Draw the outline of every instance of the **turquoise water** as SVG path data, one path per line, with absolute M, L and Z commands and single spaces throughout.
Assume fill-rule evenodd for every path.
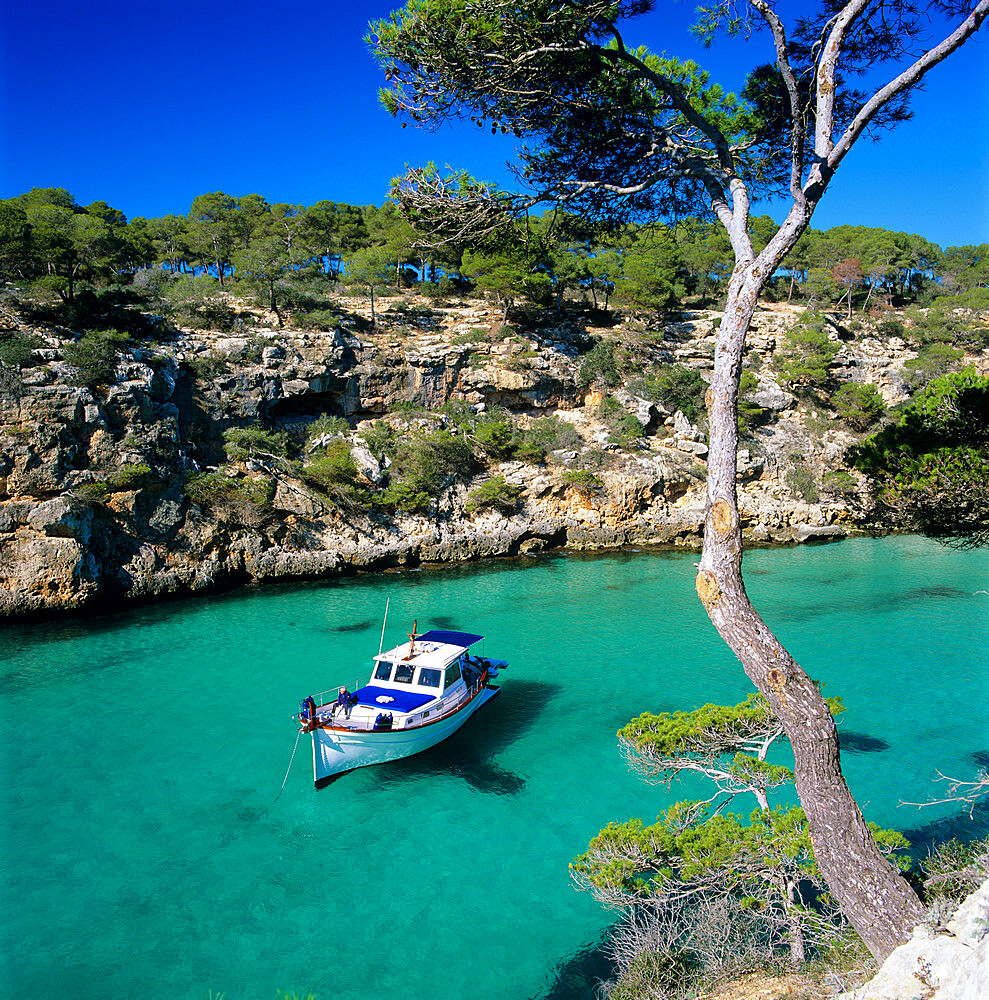
M 569 883 L 567 864 L 609 820 L 654 814 L 697 788 L 646 786 L 628 773 L 616 749 L 615 730 L 633 714 L 743 699 L 749 682 L 707 621 L 693 590 L 695 554 L 678 552 L 547 558 L 238 593 L 105 616 L 0 630 L 2 774 L 1 986 L 7 998 L 205 998 L 211 990 L 233 1000 L 273 1000 L 277 989 L 313 990 L 324 1000 L 566 999 L 590 996 L 589 976 L 603 971 L 593 951 L 614 916 Z M 970 776 L 989 749 L 989 595 L 989 552 L 952 552 L 916 538 L 900 538 L 747 553 L 746 578 L 755 603 L 809 672 L 845 700 L 846 774 L 869 819 L 925 835 L 959 810 L 916 810 L 897 803 L 930 797 L 935 769 Z M 485 653 L 510 659 L 499 696 L 447 743 L 416 758 L 354 772 L 319 793 L 312 788 L 310 749 L 302 743 L 284 792 L 273 806 L 295 740 L 294 711 L 304 695 L 354 680 L 378 644 L 385 598 L 391 598 L 387 644 L 400 642 L 411 625 L 466 628 L 487 635 Z

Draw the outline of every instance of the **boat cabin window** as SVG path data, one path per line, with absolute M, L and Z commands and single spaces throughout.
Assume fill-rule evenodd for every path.
M 442 671 L 438 669 L 426 668 L 420 668 L 418 680 L 418 685 L 433 688 L 440 688 L 442 677 Z
M 460 679 L 461 675 L 459 661 L 455 661 L 446 668 L 446 673 L 444 689 L 450 688 L 454 683 Z
M 376 664 L 373 676 L 375 680 L 383 681 L 387 681 L 390 676 L 393 664 L 389 662 L 380 661 Z
M 393 681 L 399 683 L 408 684 L 412 685 L 414 670 L 414 666 L 408 663 L 398 662 Z

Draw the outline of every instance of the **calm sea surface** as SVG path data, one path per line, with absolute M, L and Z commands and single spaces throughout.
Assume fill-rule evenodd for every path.
M 632 714 L 743 700 L 750 684 L 707 620 L 693 590 L 695 553 L 550 558 L 279 588 L 0 631 L 0 990 L 8 1000 L 133 998 L 273 1000 L 277 990 L 313 990 L 323 1000 L 573 1000 L 590 996 L 592 977 L 606 972 L 594 951 L 614 916 L 570 886 L 567 864 L 608 820 L 655 814 L 701 786 L 650 787 L 626 772 L 614 733 Z M 985 832 L 985 810 L 955 823 L 959 810 L 900 807 L 933 795 L 935 770 L 970 777 L 989 757 L 989 552 L 952 552 L 916 538 L 749 552 L 745 576 L 755 604 L 811 675 L 845 700 L 843 763 L 867 818 L 926 837 L 936 831 Z M 355 679 L 377 648 L 386 596 L 391 601 L 386 646 L 399 643 L 413 623 L 485 633 L 485 653 L 509 659 L 500 695 L 454 737 L 418 758 L 356 771 L 317 793 L 312 786 L 310 745 L 302 741 L 284 792 L 274 804 L 293 746 L 298 699 Z

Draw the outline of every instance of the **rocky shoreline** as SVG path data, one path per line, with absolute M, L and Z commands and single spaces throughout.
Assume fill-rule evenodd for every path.
M 581 377 L 581 354 L 606 330 L 563 324 L 502 336 L 496 311 L 474 301 L 438 309 L 394 304 L 381 327 L 368 329 L 358 301 L 344 301 L 350 319 L 326 333 L 255 327 L 238 334 L 187 330 L 151 346 L 131 346 L 121 357 L 113 385 L 91 388 L 76 385 L 62 350 L 67 331 L 32 330 L 45 344 L 14 386 L 7 380 L 0 404 L 0 615 L 8 618 L 110 606 L 278 580 L 292 580 L 549 551 L 665 545 L 698 547 L 704 518 L 704 425 L 620 387 L 607 391 Z M 411 434 L 451 398 L 480 410 L 502 406 L 524 424 L 549 413 L 576 429 L 581 446 L 553 452 L 542 461 L 487 461 L 469 478 L 449 482 L 428 513 L 387 513 L 341 507 L 288 469 L 259 458 L 224 462 L 223 435 L 230 428 L 264 423 L 303 443 L 314 418 L 330 413 L 347 419 L 344 437 L 370 490 L 381 484 L 384 472 L 359 435 L 377 418 L 387 417 L 400 433 Z M 750 397 L 761 417 L 739 451 L 739 492 L 745 535 L 750 544 L 783 544 L 841 537 L 856 529 L 854 491 L 799 490 L 800 481 L 818 484 L 841 464 L 846 447 L 859 437 L 820 406 L 785 391 L 763 364 Z M 842 341 L 835 335 L 841 379 L 874 382 L 890 404 L 906 397 L 899 368 L 913 354 L 899 338 L 863 337 Z M 653 360 L 710 371 L 717 313 L 697 312 L 640 337 L 639 350 Z M 190 472 L 212 468 L 242 486 L 264 481 L 273 489 L 265 504 L 194 501 L 182 485 Z M 799 311 L 778 305 L 762 311 L 755 325 L 751 348 L 768 361 Z M 598 412 L 605 393 L 640 422 L 643 434 L 633 447 L 614 444 Z M 498 476 L 518 494 L 513 511 L 468 510 L 471 491 Z M 593 451 L 599 463 L 591 488 L 567 476 Z

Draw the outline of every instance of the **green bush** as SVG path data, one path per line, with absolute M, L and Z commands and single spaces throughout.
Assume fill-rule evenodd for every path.
M 858 485 L 855 479 L 849 472 L 842 470 L 833 470 L 824 474 L 822 481 L 822 489 L 829 494 L 847 498 L 855 495 L 858 491 Z
M 473 328 L 472 330 L 455 336 L 450 340 L 451 345 L 459 346 L 484 342 L 491 342 L 491 335 L 485 328 Z
M 879 335 L 889 338 L 895 337 L 902 338 L 905 332 L 904 324 L 897 319 L 885 318 L 877 323 L 876 330 Z
M 21 369 L 32 366 L 34 351 L 43 346 L 43 342 L 38 336 L 21 334 L 14 334 L 0 341 L 0 361 L 12 368 Z
M 865 430 L 879 420 L 885 414 L 885 403 L 876 386 L 870 383 L 860 383 L 850 382 L 842 385 L 832 396 L 831 403 L 840 418 L 857 430 Z
M 578 378 L 578 385 L 587 386 L 593 383 L 597 383 L 609 388 L 614 388 L 621 385 L 622 380 L 618 367 L 614 345 L 606 341 L 600 341 L 584 355 Z
M 811 316 L 787 332 L 776 358 L 776 369 L 785 384 L 792 386 L 821 387 L 828 381 L 830 365 L 839 350 L 839 345 L 831 341 L 825 331 L 823 318 Z
M 76 369 L 72 380 L 73 384 L 86 387 L 94 391 L 114 384 L 116 380 L 116 371 L 121 355 L 123 347 L 128 341 L 128 336 L 112 329 L 85 334 L 78 342 L 65 346 L 62 351 L 66 361 Z
M 281 457 L 287 456 L 287 435 L 283 432 L 277 432 L 255 425 L 247 428 L 230 428 L 223 433 L 225 454 L 230 461 L 242 461 L 260 452 Z
M 370 428 L 363 428 L 358 435 L 363 439 L 369 450 L 380 463 L 385 457 L 393 457 L 398 439 L 395 429 L 386 420 L 380 419 L 374 422 Z
M 604 484 L 594 473 L 586 469 L 565 471 L 562 475 L 563 482 L 581 496 L 588 498 L 602 489 Z
M 622 404 L 610 396 L 604 396 L 596 412 L 608 429 L 610 441 L 626 449 L 635 447 L 641 438 L 645 427 L 633 414 L 627 412 Z
M 629 389 L 637 395 L 649 400 L 660 403 L 671 411 L 681 410 L 691 423 L 696 423 L 706 414 L 705 397 L 709 385 L 697 370 L 681 364 L 662 365 L 649 375 L 630 384 Z
M 418 513 L 426 511 L 432 503 L 432 497 L 426 492 L 417 488 L 414 484 L 407 482 L 393 482 L 373 496 L 372 504 L 376 507 L 389 511 L 400 511 L 406 513 Z
M 911 528 L 949 544 L 974 545 L 989 543 L 989 379 L 971 367 L 935 378 L 902 409 L 897 421 L 848 450 L 848 460 L 869 478 L 874 507 L 872 515 L 879 527 Z
M 230 357 L 221 351 L 211 350 L 197 355 L 187 363 L 195 378 L 202 381 L 209 381 L 220 375 L 225 374 L 230 370 Z
M 107 482 L 111 492 L 122 492 L 140 489 L 154 481 L 155 477 L 151 469 L 147 464 L 141 463 L 137 464 L 127 464 L 122 466 L 109 476 Z
M 330 442 L 322 456 L 313 459 L 303 466 L 302 473 L 304 480 L 329 495 L 341 497 L 356 484 L 358 476 L 358 468 L 352 456 L 348 443 L 341 437 Z
M 293 324 L 300 329 L 327 332 L 334 330 L 340 325 L 341 319 L 339 313 L 332 309 L 324 309 L 304 312 L 293 312 Z
M 758 388 L 759 384 L 758 378 L 751 371 L 742 371 L 740 379 L 737 403 L 737 422 L 738 432 L 740 437 L 748 435 L 752 429 L 766 413 L 765 409 L 747 398 L 749 394 Z
M 269 478 L 257 479 L 240 479 L 227 476 L 219 472 L 202 472 L 190 474 L 185 480 L 184 491 L 191 502 L 201 507 L 215 509 L 234 509 L 238 507 L 247 507 L 257 511 L 265 511 L 270 509 L 276 488 L 274 480 Z
M 912 324 L 908 332 L 911 339 L 922 344 L 941 343 L 960 345 L 970 345 L 977 348 L 983 346 L 986 340 L 986 333 L 982 323 L 969 319 L 964 309 L 959 309 L 956 300 L 952 298 L 939 298 L 929 308 L 913 307 L 906 313 Z
M 964 842 L 954 838 L 939 845 L 921 865 L 925 891 L 925 901 L 929 906 L 940 903 L 953 908 L 962 902 L 971 893 L 976 890 L 989 874 L 989 836 L 979 840 Z
M 194 329 L 212 329 L 226 332 L 232 329 L 237 317 L 215 279 L 207 275 L 181 275 L 164 288 L 164 298 L 169 309 L 181 324 Z
M 641 1000 L 651 998 L 681 996 L 697 974 L 696 968 L 683 957 L 664 953 L 643 951 L 634 958 L 623 971 L 608 995 L 609 1000 Z
M 935 378 L 955 369 L 964 356 L 964 352 L 945 343 L 931 342 L 921 347 L 916 358 L 907 360 L 903 365 L 902 374 L 907 385 L 914 389 L 922 388 Z
M 507 483 L 504 478 L 499 476 L 491 479 L 480 485 L 469 493 L 466 500 L 465 507 L 468 514 L 472 514 L 479 510 L 484 509 L 494 508 L 506 514 L 514 512 L 517 508 L 521 487 L 514 486 Z
M 373 505 L 382 509 L 412 513 L 425 511 L 452 480 L 468 478 L 474 465 L 473 450 L 470 443 L 462 434 L 443 430 L 401 437 L 384 421 L 376 421 L 371 431 L 361 432 L 370 450 L 380 457 L 389 457 L 393 460 L 389 470 L 389 483 L 372 497 Z
M 812 472 L 803 460 L 797 460 L 785 476 L 785 480 L 794 495 L 809 503 L 816 503 L 820 497 L 819 489 Z
M 545 461 L 547 454 L 554 451 L 579 451 L 581 447 L 581 438 L 573 425 L 555 416 L 548 416 L 534 420 L 528 429 L 521 433 L 516 448 L 516 457 L 523 461 L 538 463 Z
M 497 411 L 480 416 L 472 433 L 472 439 L 476 446 L 487 456 L 500 459 L 509 457 L 515 451 L 516 433 L 514 423 L 507 413 Z

